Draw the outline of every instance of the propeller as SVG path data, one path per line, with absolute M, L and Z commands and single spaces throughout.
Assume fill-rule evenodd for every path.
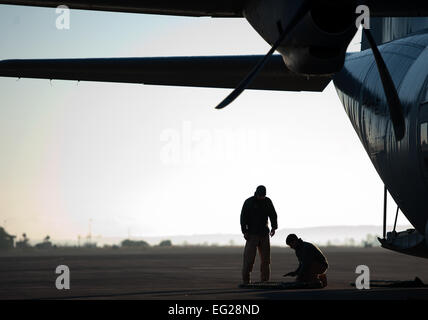
M 369 30 L 364 28 L 364 32 L 371 47 L 380 76 L 383 87 L 389 108 L 391 121 L 392 121 L 395 136 L 397 141 L 399 141 L 403 139 L 405 132 L 405 122 L 403 112 L 403 108 L 393 81 L 386 65 Z
M 273 45 L 269 51 L 252 70 L 224 100 L 216 106 L 216 109 L 222 109 L 227 106 L 235 100 L 252 82 L 257 75 L 262 69 L 266 63 L 279 46 L 286 38 L 298 23 L 310 9 L 309 5 L 307 0 L 301 6 L 297 13 L 292 19 L 285 29 L 283 30 L 278 39 Z
M 393 125 L 395 137 L 397 141 L 402 140 L 405 134 L 405 122 L 403 112 L 403 108 L 393 81 L 386 65 L 369 30 L 364 28 L 364 32 L 372 49 L 377 67 L 381 80 L 389 108 L 391 121 Z M 235 100 L 252 82 L 278 47 L 286 38 L 298 23 L 311 8 L 311 1 L 308 0 L 303 2 L 297 13 L 292 19 L 285 29 L 281 33 L 279 38 L 273 45 L 269 51 L 251 71 L 225 99 L 216 106 L 216 109 L 223 109 Z

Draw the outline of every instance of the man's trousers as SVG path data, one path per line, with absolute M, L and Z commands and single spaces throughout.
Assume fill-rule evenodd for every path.
M 250 275 L 252 271 L 255 260 L 257 249 L 258 249 L 261 262 L 260 271 L 260 281 L 268 281 L 270 277 L 270 240 L 269 235 L 264 236 L 254 235 L 248 235 L 245 247 L 243 260 L 242 277 L 244 283 L 248 283 L 250 280 Z

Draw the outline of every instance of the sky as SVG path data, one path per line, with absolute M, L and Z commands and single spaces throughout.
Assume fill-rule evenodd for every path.
M 258 185 L 264 184 L 278 214 L 279 228 L 349 225 L 382 225 L 383 186 L 347 116 L 331 83 L 322 93 L 296 92 L 280 92 L 247 90 L 229 107 L 220 111 L 213 108 L 231 91 L 226 89 L 193 88 L 71 81 L 0 78 L 0 222 L 10 234 L 20 235 L 25 231 L 30 238 L 74 239 L 89 232 L 104 237 L 134 237 L 195 234 L 240 233 L 239 218 L 243 201 L 252 195 Z M 39 58 L 133 57 L 265 54 L 270 47 L 244 19 L 197 18 L 81 11 L 73 9 L 70 16 L 70 30 L 56 29 L 57 14 L 54 9 L 6 6 L 0 6 L 0 59 Z M 351 43 L 350 50 L 358 50 L 360 32 Z M 408 224 L 401 215 L 397 224 Z M 390 220 L 395 208 L 390 204 Z

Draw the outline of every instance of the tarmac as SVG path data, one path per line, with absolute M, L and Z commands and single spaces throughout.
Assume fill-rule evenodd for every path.
M 341 247 L 321 248 L 327 257 L 330 265 L 328 272 L 328 287 L 321 289 L 304 289 L 284 290 L 272 288 L 260 289 L 239 288 L 240 283 L 243 247 L 172 247 L 128 250 L 122 249 L 81 249 L 17 252 L 12 251 L 0 254 L 0 299 L 91 299 L 196 300 L 221 300 L 284 299 L 295 300 L 318 299 L 327 300 L 428 299 L 428 288 L 393 288 L 375 287 L 360 290 L 351 285 L 357 280 L 356 266 L 363 265 L 369 267 L 371 280 L 398 281 L 413 280 L 417 275 L 424 283 L 428 283 L 428 260 L 404 255 L 379 248 L 351 248 Z M 271 282 L 292 281 L 294 278 L 282 278 L 283 274 L 297 268 L 297 260 L 294 253 L 290 248 L 272 248 Z M 70 289 L 57 290 L 55 281 L 59 275 L 54 272 L 59 265 L 66 265 L 70 271 Z M 259 281 L 259 261 L 257 257 L 252 276 L 253 281 Z

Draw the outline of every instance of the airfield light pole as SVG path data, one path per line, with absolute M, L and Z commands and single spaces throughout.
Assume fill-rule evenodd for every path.
M 93 241 L 92 240 L 92 236 L 91 229 L 92 219 L 89 219 L 89 235 L 88 233 L 89 242 Z

